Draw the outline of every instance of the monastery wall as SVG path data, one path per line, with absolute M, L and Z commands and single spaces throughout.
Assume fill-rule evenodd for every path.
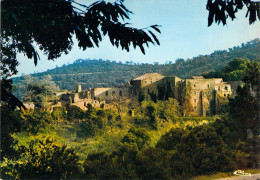
M 109 88 L 95 88 L 93 89 L 94 93 L 93 92 L 95 99 L 102 100 L 114 100 L 112 99 L 116 100 L 120 98 L 128 98 L 130 95 L 130 88 L 128 87 L 113 87 Z
M 192 79 L 181 79 L 177 77 L 166 77 L 157 73 L 149 73 L 134 79 L 129 82 L 131 83 L 121 87 L 109 87 L 93 88 L 85 91 L 80 89 L 82 86 L 78 85 L 76 92 L 69 92 L 60 95 L 60 101 L 52 107 L 73 105 L 77 106 L 84 110 L 89 102 L 93 107 L 109 108 L 108 102 L 121 99 L 122 100 L 130 99 L 135 100 L 167 100 L 169 97 L 178 99 L 182 104 L 188 102 L 189 111 L 189 115 L 197 116 L 202 115 L 204 116 L 216 113 L 221 105 L 228 103 L 228 99 L 241 83 L 228 83 L 219 78 L 206 79 L 201 76 L 193 76 Z

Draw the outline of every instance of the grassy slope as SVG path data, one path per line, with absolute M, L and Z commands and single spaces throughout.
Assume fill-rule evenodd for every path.
M 13 137 L 20 143 L 17 145 L 22 145 L 27 146 L 31 140 L 41 139 L 46 137 L 50 137 L 56 140 L 60 144 L 65 144 L 69 147 L 75 148 L 79 155 L 83 159 L 88 154 L 100 152 L 105 152 L 110 153 L 118 149 L 120 145 L 121 140 L 127 132 L 132 126 L 136 126 L 131 118 L 120 122 L 120 128 L 117 123 L 113 126 L 106 126 L 106 129 L 100 134 L 90 138 L 85 135 L 85 131 L 79 124 L 61 125 L 53 125 L 47 129 L 41 130 L 37 135 L 28 134 L 28 132 L 20 132 L 16 134 L 13 134 Z M 185 128 L 187 125 L 192 126 L 196 126 L 200 125 L 204 123 L 213 122 L 213 118 L 200 117 L 187 120 L 187 118 L 174 123 L 172 122 L 165 122 L 160 124 L 158 130 L 154 130 L 147 128 L 149 136 L 150 134 L 151 139 L 147 146 L 154 147 L 160 138 L 167 132 L 172 128 L 179 128 L 177 127 Z

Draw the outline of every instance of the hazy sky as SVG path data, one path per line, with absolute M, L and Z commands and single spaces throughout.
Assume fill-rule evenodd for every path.
M 249 25 L 248 18 L 245 18 L 246 12 L 246 7 L 238 14 L 236 19 L 234 21 L 228 20 L 226 26 L 213 24 L 211 27 L 207 27 L 208 13 L 206 9 L 206 0 L 200 2 L 192 0 L 125 0 L 125 6 L 135 13 L 130 16 L 130 21 L 134 27 L 142 28 L 150 25 L 157 24 L 161 25 L 161 34 L 156 34 L 161 44 L 160 46 L 154 46 L 152 45 L 148 48 L 146 48 L 146 55 L 142 54 L 138 47 L 135 51 L 132 47 L 129 52 L 123 51 L 112 46 L 107 38 L 101 43 L 99 48 L 88 49 L 84 51 L 78 48 L 76 41 L 72 50 L 68 55 L 64 55 L 53 61 L 48 61 L 46 57 L 41 53 L 39 53 L 41 59 L 36 67 L 33 65 L 33 60 L 29 60 L 22 55 L 18 56 L 20 64 L 18 68 L 19 73 L 18 75 L 45 71 L 64 64 L 69 64 L 78 59 L 106 59 L 120 61 L 124 62 L 127 61 L 150 63 L 156 62 L 163 63 L 167 61 L 174 61 L 178 58 L 191 58 L 200 55 L 210 54 L 216 50 L 222 50 L 230 48 L 260 37 L 260 21 L 256 22 L 252 25 Z M 81 2 L 85 2 L 84 0 L 77 1 Z M 90 0 L 86 1 L 91 2 Z

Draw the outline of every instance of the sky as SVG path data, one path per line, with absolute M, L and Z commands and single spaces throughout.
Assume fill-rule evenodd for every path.
M 237 17 L 234 21 L 228 20 L 226 26 L 214 24 L 208 27 L 208 12 L 206 9 L 206 4 L 207 0 L 200 1 L 188 0 L 125 0 L 124 5 L 134 13 L 127 22 L 130 22 L 133 27 L 142 28 L 156 24 L 160 25 L 161 34 L 155 33 L 161 45 L 154 46 L 151 44 L 149 48 L 145 48 L 147 54 L 143 55 L 139 49 L 130 48 L 130 52 L 124 51 L 111 45 L 108 37 L 104 37 L 104 40 L 100 43 L 100 47 L 88 49 L 84 51 L 77 47 L 77 43 L 75 39 L 73 48 L 68 55 L 63 55 L 59 58 L 53 61 L 47 60 L 47 57 L 38 49 L 40 60 L 35 68 L 32 58 L 28 59 L 22 54 L 18 54 L 19 63 L 17 76 L 37 72 L 41 72 L 61 66 L 64 64 L 70 64 L 79 59 L 103 59 L 114 60 L 118 62 L 132 61 L 136 63 L 149 63 L 158 62 L 162 64 L 168 61 L 174 61 L 179 58 L 187 59 L 195 57 L 199 55 L 204 55 L 212 53 L 217 50 L 225 50 L 240 45 L 256 38 L 260 38 L 260 20 L 249 26 L 248 18 L 245 18 L 246 12 L 246 8 L 237 13 Z M 88 0 L 86 4 L 86 0 L 77 0 L 76 1 L 88 5 L 94 0 Z

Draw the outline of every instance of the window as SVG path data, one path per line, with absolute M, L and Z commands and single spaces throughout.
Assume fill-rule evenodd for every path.
M 228 86 L 225 86 L 225 90 L 228 90 Z
M 196 110 L 196 106 L 194 106 L 194 110 Z
M 148 82 L 144 81 L 145 84 Z
M 210 91 L 208 91 L 208 95 L 210 95 Z
M 226 94 L 223 95 L 226 96 Z
M 210 88 L 210 85 L 208 83 L 208 88 Z
M 113 96 L 115 93 L 115 91 L 112 91 Z
M 194 91 L 194 95 L 196 95 L 196 91 Z
M 196 87 L 195 83 L 194 86 L 195 87 Z
M 194 99 L 194 102 L 196 102 L 196 99 Z
M 106 91 L 105 95 L 108 96 L 108 91 Z
M 119 96 L 122 96 L 122 91 L 119 91 Z

